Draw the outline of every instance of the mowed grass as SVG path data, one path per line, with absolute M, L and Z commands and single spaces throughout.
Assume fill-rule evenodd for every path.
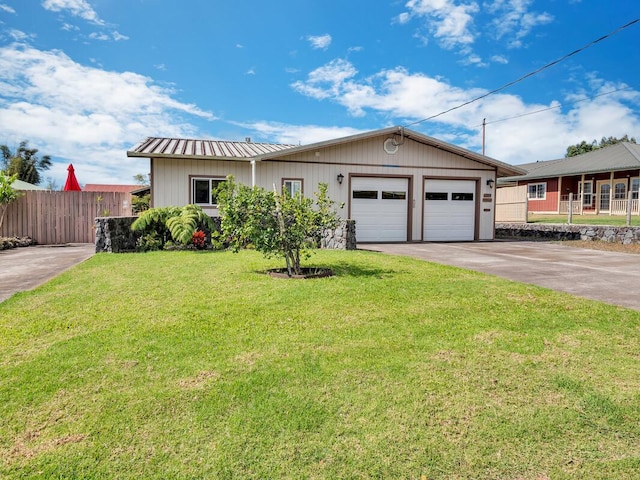
M 263 271 L 281 264 L 247 250 L 238 254 L 181 252 L 96 256 L 34 291 L 17 295 L 0 305 L 0 478 L 111 478 L 128 479 L 255 478 L 532 479 L 640 479 L 640 313 L 455 268 L 369 252 L 320 251 L 309 263 L 334 268 L 336 277 L 301 281 L 269 278 Z
M 577 225 L 595 225 L 618 226 L 626 226 L 626 215 L 611 215 L 605 214 L 593 215 L 595 214 L 580 215 L 574 214 L 572 217 L 572 224 Z M 568 224 L 568 214 L 557 215 L 551 214 L 544 214 L 528 213 L 528 223 L 541 223 L 564 224 Z M 632 214 L 630 226 L 640 226 L 640 216 Z

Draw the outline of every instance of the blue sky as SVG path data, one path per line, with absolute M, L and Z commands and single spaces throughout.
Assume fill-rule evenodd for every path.
M 426 122 L 414 123 L 487 93 L 560 58 L 640 17 L 640 2 L 629 0 L 348 0 L 299 1 L 135 0 L 0 0 L 0 143 L 13 148 L 23 139 L 53 157 L 54 167 L 44 175 L 63 185 L 68 163 L 73 162 L 80 183 L 133 183 L 133 174 L 149 172 L 147 160 L 126 158 L 126 150 L 148 136 L 170 136 L 305 144 L 395 125 L 410 125 L 412 129 L 478 152 L 482 150 L 482 120 L 486 118 L 486 155 L 511 164 L 562 158 L 568 145 L 605 136 L 633 135 L 640 142 L 640 22 L 501 92 Z

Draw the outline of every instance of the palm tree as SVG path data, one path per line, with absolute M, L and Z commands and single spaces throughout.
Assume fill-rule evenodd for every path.
M 5 145 L 0 145 L 0 150 L 2 154 L 2 170 L 8 175 L 12 175 L 17 174 L 17 178 L 23 181 L 38 185 L 41 181 L 41 172 L 50 168 L 52 165 L 51 157 L 47 154 L 40 157 L 37 156 L 38 149 L 28 147 L 28 141 L 21 141 L 15 152 L 13 152 Z

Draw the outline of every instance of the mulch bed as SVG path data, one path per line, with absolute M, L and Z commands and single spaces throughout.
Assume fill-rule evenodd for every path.
M 307 268 L 302 268 L 302 274 L 296 275 L 289 275 L 287 269 L 283 268 L 268 270 L 267 273 L 270 276 L 275 278 L 296 279 L 303 279 L 322 278 L 326 277 L 333 276 L 333 271 L 327 268 L 313 267 L 309 267 Z

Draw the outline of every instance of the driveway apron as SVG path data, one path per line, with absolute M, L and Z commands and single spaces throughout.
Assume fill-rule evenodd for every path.
M 389 254 L 409 256 L 432 262 L 455 266 L 490 274 L 512 280 L 536 285 L 582 297 L 601 301 L 611 304 L 640 310 L 640 255 L 576 248 L 550 242 L 508 241 L 496 241 L 492 242 L 442 243 L 376 244 L 363 244 L 360 248 Z
M 23 247 L 0 251 L 0 302 L 4 301 L 17 292 L 30 290 L 44 283 L 71 267 L 91 257 L 95 252 L 95 244 L 65 244 L 67 245 Z

